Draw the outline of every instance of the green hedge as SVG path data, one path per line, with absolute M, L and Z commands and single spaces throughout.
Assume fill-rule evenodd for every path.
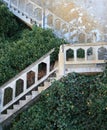
M 102 81 L 104 74 L 99 76 L 82 76 L 78 74 L 72 73 L 74 74 L 70 74 L 66 77 L 64 77 L 59 81 L 55 81 L 52 85 L 47 91 L 43 92 L 39 100 L 36 104 L 21 115 L 19 120 L 16 120 L 13 125 L 13 129 L 12 127 L 11 130 L 59 130 L 106 130 L 107 128 L 107 82 L 105 85 Z M 107 72 L 106 74 L 106 80 L 107 78 Z

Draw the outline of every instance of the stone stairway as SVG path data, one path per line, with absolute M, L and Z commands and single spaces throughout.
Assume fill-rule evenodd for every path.
M 57 66 L 59 64 L 55 64 L 52 68 L 51 66 L 50 59 L 51 58 L 50 56 L 54 51 L 54 49 L 52 49 L 52 50 L 31 65 L 29 66 L 24 70 L 17 75 L 12 79 L 6 83 L 2 86 L 0 88 L 0 124 L 5 124 L 8 120 L 8 122 L 14 118 L 17 114 L 21 112 L 25 109 L 29 107 L 33 102 L 34 101 L 40 96 L 41 92 L 45 90 L 51 85 L 54 80 L 57 80 L 57 71 L 58 73 Z M 46 69 L 46 72 L 40 76 L 40 75 L 39 71 L 43 71 L 38 69 L 40 65 L 45 65 Z M 11 97 L 11 100 L 9 99 L 10 100 L 7 99 Z M 19 86 L 17 85 L 20 83 L 21 83 Z M 6 94 L 7 92 L 8 94 L 8 95 Z M 18 95 L 17 93 L 18 90 Z M 20 90 L 22 91 L 19 91 Z
M 79 9 L 79 7 L 71 6 L 73 5 L 68 5 L 66 8 L 65 5 L 59 5 L 57 8 L 56 6 L 51 9 L 51 7 L 48 8 L 46 5 L 46 7 L 41 4 L 38 3 L 40 3 L 39 1 L 29 0 L 3 0 L 4 3 L 6 3 L 9 9 L 12 13 L 23 21 L 28 25 L 31 27 L 35 24 L 40 27 L 52 29 L 55 34 L 60 38 L 62 38 L 68 41 L 73 43 L 78 42 L 83 43 L 95 41 L 100 41 L 104 40 L 104 38 L 103 34 L 98 34 L 98 36 L 97 37 L 97 32 L 93 31 L 97 29 L 93 26 L 95 26 L 98 24 L 93 22 L 95 21 L 93 20 L 90 21 L 89 17 L 85 12 L 85 11 Z M 78 20 L 83 19 L 82 23 Z M 93 24 L 94 25 L 90 25 L 90 27 L 88 27 L 88 24 Z M 73 11 L 71 10 L 74 10 L 72 15 L 72 13 L 69 13 Z M 82 13 L 84 17 L 81 16 L 81 12 Z M 99 25 L 96 27 L 100 28 L 100 25 Z M 90 22 L 88 23 L 84 23 L 87 21 Z M 96 37 L 95 38 L 95 33 L 96 33 Z M 73 9 L 73 7 L 75 7 L 75 8 Z M 64 13 L 65 11 L 66 15 Z M 68 16 L 67 17 L 67 18 L 64 17 Z M 93 27 L 94 29 L 94 30 L 92 29 Z M 101 30 L 99 29 L 99 30 L 100 32 Z M 60 9 L 61 11 L 59 11 Z M 62 13 L 60 12 L 62 11 Z
M 100 54 L 99 51 L 100 50 L 107 48 L 107 43 L 102 43 L 96 44 L 92 43 L 90 44 L 69 44 L 61 45 L 58 57 L 58 61 L 51 65 L 51 56 L 50 56 L 54 51 L 54 49 L 53 49 L 45 55 L 24 70 L 2 86 L 0 88 L 0 124 L 3 124 L 13 118 L 21 111 L 25 108 L 29 107 L 31 102 L 40 96 L 41 92 L 49 88 L 51 85 L 53 81 L 58 80 L 63 76 L 73 72 L 82 73 L 86 73 L 95 72 L 93 73 L 99 72 L 103 72 L 105 63 L 104 57 L 103 59 L 99 59 L 98 55 Z M 70 48 L 73 51 L 74 55 L 73 60 L 67 61 L 67 57 L 66 56 L 67 52 Z M 85 53 L 84 58 L 78 58 L 78 50 L 81 48 Z M 44 65 L 46 71 L 44 74 L 43 72 L 40 78 L 39 67 L 40 65 Z M 90 46 L 92 50 L 92 54 L 89 56 L 87 53 L 90 48 Z M 91 58 L 88 57 L 92 56 L 91 57 Z M 17 93 L 18 90 L 18 95 Z M 19 91 L 18 89 L 19 87 Z M 9 101 L 8 99 L 9 97 Z
M 52 82 L 57 78 L 55 77 L 50 77 L 45 81 L 44 82 L 42 86 L 38 86 L 38 89 L 36 90 L 32 90 L 30 94 L 25 95 L 25 98 L 24 99 L 20 99 L 17 103 L 13 104 L 12 108 L 10 109 L 8 108 L 5 113 L 6 114 L 1 114 L 0 117 L 0 123 L 2 123 L 12 116 L 17 112 L 21 110 L 19 109 L 23 109 L 22 108 L 26 106 L 24 105 L 26 105 L 38 96 L 39 96 L 41 92 L 45 90 L 50 86 L 51 86 Z

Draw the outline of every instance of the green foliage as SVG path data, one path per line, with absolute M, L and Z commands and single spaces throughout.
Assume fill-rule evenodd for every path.
M 51 50 L 51 49 L 56 48 L 55 51 L 54 55 L 52 55 L 52 61 L 55 61 L 56 56 L 57 58 L 58 50 L 59 46 L 63 43 L 64 43 L 64 41 L 59 39 L 55 37 L 51 30 L 46 30 L 36 27 L 34 27 L 33 30 L 24 30 L 21 35 L 22 35 L 20 39 L 18 41 L 12 42 L 11 43 L 7 41 L 2 41 L 0 42 L 1 46 L 0 59 L 0 85 L 7 81 L 9 79 L 16 75 L 18 73 L 26 67 L 31 64 L 38 59 Z
M 51 54 L 52 59 L 51 62 L 54 62 L 57 57 L 58 51 L 59 46 L 63 43 L 65 43 L 64 40 L 60 40 L 54 36 L 54 35 L 51 30 L 45 30 L 34 26 L 33 29 L 34 30 L 31 30 L 28 28 L 19 20 L 12 15 L 4 4 L 0 1 L 0 19 L 2 19 L 0 22 L 0 85 L 1 85 L 14 76 L 29 65 L 33 63 L 33 62 L 37 60 L 49 51 L 54 48 L 55 48 L 55 51 L 52 56 Z
M 4 37 L 8 36 L 9 37 L 13 35 L 16 31 L 18 29 L 18 25 L 15 19 L 13 19 L 14 15 L 13 17 L 12 13 L 10 13 L 5 5 L 0 1 L 0 20 L 1 18 L 0 23 L 0 37 Z
M 107 84 L 103 84 L 99 78 L 99 76 L 82 76 L 78 74 L 72 73 L 74 74 L 70 74 L 66 77 L 64 77 L 59 81 L 55 81 L 52 85 L 47 91 L 43 92 L 38 102 L 32 107 L 22 114 L 19 121 L 16 120 L 16 121 L 11 129 L 12 130 L 20 130 L 18 129 L 25 130 L 76 130 L 106 130 L 107 128 Z
M 84 50 L 80 48 L 80 49 L 77 50 L 77 57 L 80 58 L 84 58 L 85 56 L 85 51 Z

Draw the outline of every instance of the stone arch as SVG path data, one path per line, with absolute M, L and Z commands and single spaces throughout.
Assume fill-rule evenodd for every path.
M 47 17 L 47 25 L 49 26 L 53 26 L 53 15 L 49 14 Z
M 11 3 L 16 6 L 17 6 L 18 2 L 18 0 L 11 0 Z
M 45 76 L 47 72 L 47 64 L 43 62 L 39 64 L 38 67 L 38 80 L 39 80 Z
M 55 22 L 55 30 L 60 30 L 61 28 L 61 21 L 58 19 L 56 19 Z
M 38 8 L 37 7 L 34 11 L 34 17 L 39 21 L 43 20 L 42 19 L 42 9 Z
M 24 0 L 19 0 L 19 2 L 18 3 L 18 8 L 22 10 L 23 12 L 24 10 L 26 5 L 26 1 Z M 15 0 L 17 1 L 18 1 L 18 0 Z
M 68 28 L 66 24 L 63 24 L 62 27 L 62 34 L 66 34 L 68 32 Z
M 89 33 L 87 35 L 87 43 L 91 43 L 92 41 L 92 35 L 93 34 Z
M 69 59 L 73 59 L 74 57 L 74 50 L 70 48 L 70 50 L 69 48 L 66 52 L 66 60 L 69 61 Z
M 78 36 L 79 43 L 85 43 L 86 39 L 86 34 L 84 33 L 80 33 Z
M 93 55 L 93 48 L 91 47 L 87 49 L 87 55 L 90 56 L 88 55 Z
M 77 51 L 77 58 L 85 58 L 85 50 L 81 48 L 80 47 Z
M 107 58 L 107 49 L 103 47 L 100 47 L 98 50 L 98 60 L 106 60 Z
M 3 106 L 4 106 L 10 102 L 11 100 L 12 102 L 13 96 L 13 89 L 10 87 L 6 88 L 4 91 L 4 95 Z
M 93 48 L 91 47 L 87 49 L 87 60 L 94 60 L 93 53 Z
M 27 74 L 27 88 L 31 87 L 35 82 L 35 72 L 33 71 L 29 71 Z
M 26 5 L 26 12 L 29 14 L 27 15 L 33 16 L 33 4 L 29 3 L 27 4 Z
M 20 79 L 16 81 L 16 88 L 15 93 L 15 97 L 19 96 L 23 91 L 24 87 L 24 81 L 21 79 Z

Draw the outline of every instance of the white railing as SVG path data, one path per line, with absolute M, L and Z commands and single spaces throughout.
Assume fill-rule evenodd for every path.
M 68 44 L 62 45 L 60 46 L 59 57 L 59 64 L 58 68 L 59 76 L 61 76 L 74 71 L 75 72 L 79 72 L 77 73 L 84 72 L 90 72 L 88 71 L 93 72 L 91 71 L 96 72 L 100 71 L 99 72 L 103 71 L 102 68 L 104 68 L 105 60 L 107 60 L 106 54 L 107 52 L 107 42 L 102 42 L 100 43 L 96 43 L 98 44 L 93 43 L 81 44 Z M 82 52 L 82 56 L 81 58 L 79 52 Z M 101 66 L 99 67 L 98 65 L 100 64 Z
M 56 68 L 52 70 L 50 70 L 50 55 L 54 50 L 54 49 L 52 50 L 37 61 L 28 67 L 12 79 L 2 86 L 0 88 L 0 112 L 4 111 L 6 109 L 13 104 L 30 91 L 41 83 L 48 78 L 48 76 L 55 72 L 56 70 Z M 44 64 L 45 65 L 45 69 L 46 71 L 44 75 L 39 80 L 39 68 L 41 64 Z M 12 93 L 11 94 L 9 98 L 11 97 L 11 100 L 8 102 L 4 104 L 5 101 L 3 100 L 6 100 L 5 95 L 8 90 Z M 22 84 L 21 85 L 22 91 L 17 95 L 16 96 L 17 86 L 18 81 L 21 81 Z M 30 77 L 30 80 L 31 84 L 29 85 L 28 83 L 29 79 L 29 75 Z M 28 74 L 32 74 L 30 75 Z
M 37 26 L 41 26 L 43 28 L 49 28 L 53 30 L 55 34 L 61 38 L 63 38 L 68 41 L 73 43 L 78 42 L 82 43 L 87 43 L 89 39 L 90 42 L 98 42 L 102 41 L 106 42 L 107 40 L 107 34 L 102 34 L 99 36 L 95 36 L 94 37 L 95 33 L 91 32 L 88 34 L 84 31 L 79 29 L 77 26 L 78 26 L 76 22 L 72 24 L 64 20 L 53 13 L 48 9 L 44 7 L 44 8 L 40 6 L 34 2 L 30 0 L 26 1 L 27 0 L 3 0 L 8 6 L 11 12 L 15 15 L 21 19 L 30 26 L 34 25 L 35 23 Z M 49 21 L 48 16 L 52 16 L 52 21 L 53 25 L 49 25 L 48 23 Z M 83 42 L 80 41 L 81 37 L 81 33 L 82 35 L 82 39 L 83 37 L 85 38 L 81 41 Z M 59 22 L 60 25 L 58 25 L 60 27 L 57 27 L 57 22 Z

